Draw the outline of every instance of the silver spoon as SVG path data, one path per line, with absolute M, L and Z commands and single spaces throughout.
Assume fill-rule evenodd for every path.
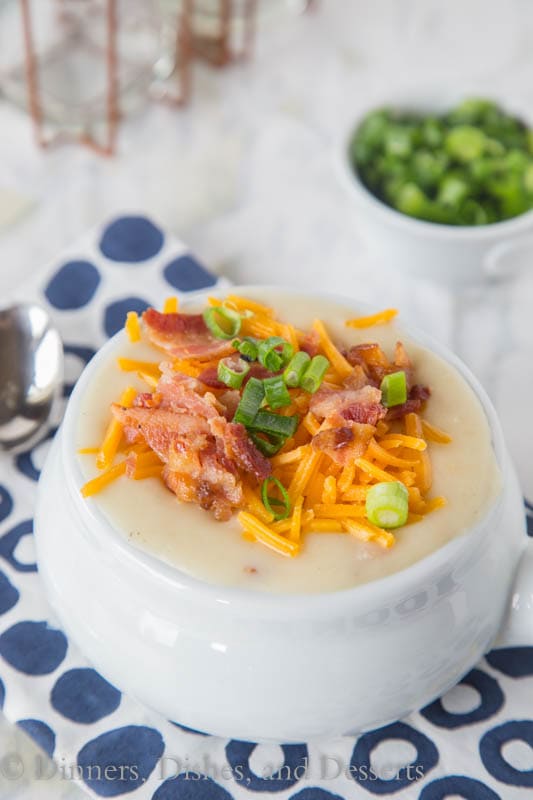
M 0 450 L 17 449 L 36 440 L 48 424 L 54 401 L 62 384 L 63 372 L 63 352 L 61 340 L 46 311 L 37 305 L 27 304 L 18 304 L 0 311 Z

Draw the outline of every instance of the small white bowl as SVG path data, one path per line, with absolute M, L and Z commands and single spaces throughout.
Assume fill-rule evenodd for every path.
M 71 639 L 109 681 L 168 718 L 215 735 L 253 741 L 298 742 L 321 736 L 339 736 L 375 727 L 401 717 L 429 703 L 459 680 L 491 646 L 506 616 L 513 577 L 527 544 L 522 500 L 514 470 L 505 449 L 499 424 L 486 393 L 465 366 L 452 354 L 421 334 L 411 337 L 452 364 L 476 393 L 489 421 L 495 453 L 503 478 L 501 491 L 480 522 L 426 558 L 393 575 L 350 589 L 331 593 L 300 595 L 270 594 L 210 585 L 191 577 L 133 546 L 104 516 L 96 503 L 83 500 L 79 492 L 84 480 L 73 446 L 82 396 L 104 363 L 122 349 L 123 331 L 103 347 L 86 368 L 71 397 L 66 414 L 41 475 L 35 525 L 39 570 L 53 608 Z M 533 598 L 533 561 L 528 555 L 515 591 L 509 636 L 516 641 L 533 644 L 528 598 Z M 295 301 L 304 293 L 284 289 Z M 346 307 L 347 298 L 331 298 Z
M 457 286 L 479 283 L 489 279 L 499 279 L 528 268 L 533 262 L 533 210 L 506 221 L 480 226 L 462 226 L 444 225 L 416 219 L 394 209 L 375 197 L 365 186 L 352 165 L 349 155 L 349 147 L 354 133 L 370 111 L 383 107 L 426 113 L 441 113 L 451 108 L 466 97 L 484 95 L 465 91 L 458 96 L 435 91 L 432 95 L 418 94 L 374 104 L 355 120 L 340 144 L 336 157 L 338 172 L 358 211 L 359 230 L 369 249 L 383 267 L 412 276 Z M 532 110 L 516 109 L 505 101 L 496 101 L 508 111 L 533 126 Z

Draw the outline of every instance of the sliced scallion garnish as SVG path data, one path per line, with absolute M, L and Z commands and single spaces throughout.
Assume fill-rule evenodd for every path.
M 238 406 L 234 416 L 234 421 L 243 425 L 248 426 L 252 424 L 263 401 L 264 397 L 264 390 L 263 381 L 253 377 L 251 377 L 248 381 L 244 389 Z
M 222 359 L 218 362 L 217 373 L 218 380 L 233 389 L 239 389 L 241 386 L 245 377 L 250 370 L 250 365 L 241 358 L 229 357 Z
M 294 434 L 298 425 L 298 415 L 289 416 L 285 416 L 267 411 L 260 410 L 256 414 L 254 419 L 247 425 L 255 431 L 271 435 L 288 438 Z
M 381 383 L 380 387 L 382 394 L 382 404 L 388 408 L 405 403 L 407 399 L 407 389 L 406 376 L 404 371 L 398 371 L 384 376 Z
M 290 499 L 286 489 L 278 479 L 272 476 L 270 476 L 263 481 L 261 489 L 261 495 L 263 503 L 268 512 L 273 516 L 275 520 L 281 520 L 285 519 L 289 516 L 291 508 Z M 277 489 L 282 498 L 280 499 L 269 495 L 269 487 L 271 483 Z M 276 511 L 272 506 L 278 507 Z
M 299 351 L 291 359 L 283 374 L 287 386 L 292 387 L 298 387 L 305 371 L 311 360 L 311 359 L 307 352 L 303 351 Z
M 280 337 L 273 336 L 259 342 L 258 350 L 258 360 L 265 368 L 273 372 L 276 372 L 284 367 L 292 357 L 294 350 L 293 346 L 286 340 Z
M 408 490 L 402 482 L 391 482 L 387 481 L 373 485 L 368 491 L 366 497 L 366 514 L 369 521 L 382 528 L 396 528 L 405 524 L 408 517 Z
M 328 359 L 321 355 L 316 355 L 311 360 L 300 381 L 301 388 L 310 393 L 315 393 L 321 385 L 324 376 L 330 365 L 330 363 Z
M 254 361 L 257 359 L 258 351 L 258 340 L 251 337 L 245 337 L 241 340 L 237 339 L 231 345 L 238 350 L 242 357 L 249 361 Z
M 291 401 L 291 397 L 288 391 L 282 375 L 278 375 L 270 378 L 264 379 L 263 383 L 265 392 L 265 399 L 267 404 L 270 408 L 275 409 L 290 405 Z
M 217 338 L 229 340 L 234 338 L 239 332 L 241 327 L 242 315 L 237 312 L 224 306 L 207 307 L 202 314 L 206 325 L 211 333 Z
M 249 430 L 248 434 L 253 442 L 263 455 L 270 457 L 274 456 L 279 451 L 286 441 L 285 437 L 267 435 L 263 433 L 256 432 Z

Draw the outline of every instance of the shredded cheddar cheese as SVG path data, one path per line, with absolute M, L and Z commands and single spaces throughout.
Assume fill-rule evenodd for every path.
M 268 547 L 285 556 L 293 557 L 299 552 L 299 544 L 290 540 L 274 531 L 251 514 L 243 511 L 238 514 L 238 519 L 245 530 Z
M 118 420 L 112 418 L 107 429 L 96 459 L 96 464 L 99 469 L 105 469 L 112 464 L 122 437 L 122 426 Z M 126 408 L 131 406 L 138 392 L 134 387 L 128 387 L 123 393 L 119 401 L 120 405 Z
M 178 299 L 175 295 L 170 297 L 166 298 L 163 308 L 163 313 L 167 314 L 176 313 L 178 312 Z
M 322 321 L 316 319 L 313 323 L 313 328 L 319 337 L 320 345 L 325 355 L 330 361 L 334 369 L 342 380 L 352 373 L 353 368 L 340 352 L 330 338 Z
M 298 542 L 300 539 L 301 532 L 302 512 L 303 504 L 304 500 L 303 496 L 300 496 L 294 506 L 288 537 L 291 541 Z
M 423 435 L 430 441 L 442 444 L 446 444 L 451 442 L 451 437 L 446 433 L 435 426 L 431 424 L 427 420 L 421 419 Z
M 337 499 L 337 482 L 335 477 L 329 474 L 324 480 L 323 490 L 322 495 L 322 500 L 323 504 L 335 504 Z
M 161 373 L 158 364 L 154 362 L 149 362 L 121 357 L 117 359 L 120 369 L 124 371 L 140 371 L 148 373 L 153 373 L 154 377 L 159 377 Z
M 126 470 L 126 462 L 124 461 L 108 469 L 95 478 L 89 481 L 82 487 L 81 492 L 82 496 L 86 498 L 98 493 L 104 489 L 105 487 L 124 474 Z
M 326 534 L 350 535 L 362 542 L 388 549 L 393 546 L 397 534 L 368 522 L 365 504 L 367 493 L 375 483 L 401 481 L 408 490 L 408 525 L 417 523 L 447 503 L 444 497 L 431 497 L 432 475 L 431 453 L 429 447 L 444 445 L 451 441 L 447 433 L 415 413 L 409 413 L 401 420 L 381 419 L 374 427 L 374 433 L 363 454 L 343 466 L 312 444 L 313 437 L 329 425 L 311 412 L 311 394 L 298 387 L 290 387 L 290 403 L 275 411 L 280 416 L 298 416 L 298 427 L 270 460 L 273 476 L 285 487 L 290 503 L 285 517 L 278 519 L 263 504 L 260 488 L 248 478 L 242 478 L 243 504 L 237 515 L 245 540 L 259 543 L 286 557 L 295 557 L 305 545 L 306 536 Z M 122 426 L 114 417 L 108 425 L 101 446 L 82 448 L 81 454 L 96 455 L 96 465 L 101 472 L 81 489 L 84 497 L 93 496 L 121 477 L 137 481 L 153 478 L 162 480 L 163 462 L 145 441 L 130 445 L 124 441 Z M 228 295 L 226 299 L 208 298 L 210 306 L 225 306 L 243 314 L 240 335 L 261 338 L 280 335 L 291 344 L 295 353 L 305 344 L 306 334 L 287 322 L 277 322 L 272 308 L 237 295 Z M 336 391 L 345 387 L 344 381 L 354 370 L 332 338 L 321 320 L 315 320 L 312 325 L 319 351 L 331 362 L 321 386 Z M 123 372 L 134 372 L 149 385 L 154 401 L 158 399 L 157 388 L 162 373 L 159 363 L 120 357 L 117 364 Z M 206 369 L 218 366 L 218 358 L 203 362 L 193 358 L 174 358 L 171 365 L 175 372 L 197 378 Z M 389 322 L 398 313 L 393 308 L 374 315 L 348 320 L 345 325 L 352 328 L 364 328 Z M 131 342 L 141 341 L 141 324 L 136 312 L 127 314 L 126 330 Z M 382 368 L 390 366 L 384 353 L 370 349 L 365 357 Z M 137 389 L 128 386 L 118 401 L 122 407 L 131 407 L 137 395 Z M 162 307 L 166 314 L 177 313 L 178 299 L 170 296 Z
M 372 315 L 355 318 L 346 321 L 346 326 L 357 329 L 363 329 L 377 325 L 389 323 L 391 321 L 397 316 L 399 310 L 390 308 L 392 309 L 387 309 Z
M 140 341 L 141 337 L 141 331 L 139 318 L 137 313 L 132 311 L 128 313 L 126 318 L 125 329 L 130 341 L 133 343 Z

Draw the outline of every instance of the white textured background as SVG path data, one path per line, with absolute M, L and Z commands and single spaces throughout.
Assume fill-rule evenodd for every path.
M 195 67 L 193 104 L 184 112 L 156 106 L 122 125 L 117 158 L 105 161 L 70 145 L 44 154 L 34 148 L 27 118 L 0 102 L 0 297 L 90 227 L 117 212 L 139 208 L 185 239 L 209 267 L 237 281 L 319 286 L 355 296 L 381 306 L 398 305 L 405 317 L 455 348 L 484 382 L 499 410 L 524 488 L 533 501 L 533 471 L 531 467 L 533 370 L 533 268 L 511 284 L 466 292 L 456 299 L 440 287 L 405 285 L 400 276 L 384 279 L 363 249 L 357 231 L 357 218 L 332 168 L 336 142 L 352 118 L 376 100 L 418 87 L 471 88 L 510 97 L 516 106 L 533 106 L 533 2 L 523 0 L 322 0 L 322 12 L 302 20 L 279 18 L 262 34 L 254 64 L 218 72 Z M 32 785 L 26 780 L 8 781 L 0 774 L 0 798 L 76 798 L 82 794 L 58 779 Z M 24 734 L 0 723 L 0 754 L 18 750 L 29 765 L 34 751 Z M 34 204 L 16 223 L 1 227 L 2 198 L 13 206 L 7 190 Z

